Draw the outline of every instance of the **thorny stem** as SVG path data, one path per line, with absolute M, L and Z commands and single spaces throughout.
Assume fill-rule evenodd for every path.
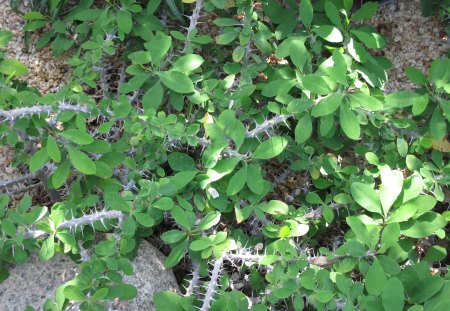
M 200 280 L 200 264 L 197 262 L 193 261 L 193 269 L 192 278 L 188 287 L 186 290 L 186 292 L 185 296 L 188 297 L 192 295 L 193 295 L 195 288 L 197 287 Z
M 204 0 L 196 0 L 196 5 L 191 16 L 190 17 L 190 22 L 189 26 L 187 30 L 187 37 L 189 37 L 189 36 L 192 31 L 196 29 L 200 15 L 200 13 L 203 7 L 203 4 Z M 188 50 L 190 43 L 190 42 L 189 38 L 188 38 L 185 43 L 182 53 L 183 54 Z
M 106 73 L 107 69 L 105 67 L 105 63 L 104 65 L 103 60 L 102 57 L 99 61 L 99 67 L 98 72 L 100 76 L 100 87 L 102 91 L 103 95 L 103 99 L 106 99 L 109 95 L 109 85 L 107 80 Z
M 44 105 L 42 106 L 34 106 L 30 107 L 18 108 L 10 110 L 4 110 L 0 109 L 0 117 L 4 117 L 6 120 L 13 121 L 19 118 L 39 114 L 49 114 L 54 111 L 53 107 L 49 105 Z M 67 111 L 79 112 L 84 113 L 88 113 L 92 110 L 86 106 L 80 105 L 72 105 L 62 102 L 57 106 L 56 112 Z
M 88 225 L 92 225 L 95 221 L 103 221 L 109 219 L 117 219 L 122 220 L 125 215 L 119 211 L 102 211 L 89 215 L 85 215 L 79 218 L 68 220 L 63 222 L 58 226 L 57 230 L 63 229 L 67 229 L 72 230 L 82 226 Z M 30 230 L 25 233 L 24 238 L 37 238 L 48 235 L 50 233 L 40 230 Z
M 223 264 L 224 257 L 215 260 L 211 276 L 210 282 L 209 282 L 205 296 L 202 307 L 201 307 L 200 311 L 208 311 L 215 292 L 215 290 L 218 284 L 218 279 L 220 275 L 220 271 Z
M 278 115 L 271 119 L 269 119 L 258 125 L 251 131 L 246 133 L 246 137 L 251 138 L 255 138 L 258 134 L 268 130 L 270 128 L 280 123 L 284 122 L 288 119 L 294 115 L 291 114 L 287 114 L 289 115 Z
M 36 175 L 35 173 L 34 173 L 30 173 L 32 174 L 28 174 L 13 180 L 5 181 L 0 181 L 0 189 L 9 187 L 29 180 L 37 176 Z

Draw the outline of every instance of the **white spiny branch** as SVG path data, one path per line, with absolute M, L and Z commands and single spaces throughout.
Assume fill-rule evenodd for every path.
M 204 0 L 196 0 L 196 5 L 191 16 L 189 17 L 190 21 L 189 27 L 187 29 L 187 37 L 189 37 L 190 33 L 194 30 L 196 29 L 200 15 L 200 13 L 203 7 Z M 183 55 L 188 49 L 190 44 L 190 40 L 188 39 L 187 39 L 183 48 L 182 53 Z
M 0 189 L 5 188 L 18 184 L 36 177 L 36 173 L 33 173 L 25 175 L 13 180 L 4 181 L 0 181 Z
M 247 131 L 246 137 L 250 138 L 254 138 L 255 137 L 260 133 L 267 131 L 270 128 L 280 123 L 286 122 L 286 120 L 292 117 L 292 113 L 287 115 L 279 115 L 267 120 L 262 123 L 257 125 L 254 129 L 248 132 Z
M 74 230 L 79 227 L 82 227 L 86 225 L 91 225 L 97 221 L 102 221 L 109 219 L 119 219 L 119 222 L 125 216 L 122 212 L 118 211 L 100 211 L 102 212 L 97 212 L 93 214 L 87 215 L 82 216 L 82 217 L 64 221 L 58 226 L 57 230 L 64 229 Z M 48 235 L 48 233 L 44 231 L 40 230 L 30 230 L 25 233 L 24 238 L 37 238 Z
M 96 221 L 103 221 L 109 219 L 120 219 L 124 217 L 123 213 L 119 211 L 103 211 L 88 215 L 86 215 L 81 217 L 62 222 L 58 228 L 59 229 L 67 229 L 78 228 L 76 227 L 92 224 Z
M 3 117 L 8 120 L 13 121 L 20 118 L 34 115 L 47 114 L 54 112 L 70 111 L 84 113 L 88 113 L 92 110 L 86 106 L 80 105 L 72 105 L 62 102 L 55 108 L 49 105 L 38 105 L 30 107 L 26 107 L 18 108 L 10 110 L 4 110 L 0 109 L 0 117 Z
M 195 289 L 198 285 L 200 278 L 200 264 L 197 262 L 193 261 L 193 267 L 192 278 L 190 282 L 189 286 L 186 290 L 186 292 L 185 296 L 188 297 L 192 295 L 193 295 Z
M 201 307 L 200 311 L 207 311 L 210 309 L 210 305 L 212 300 L 215 293 L 215 290 L 218 285 L 218 281 L 223 263 L 224 258 L 222 257 L 223 258 L 216 259 L 214 263 L 213 269 L 211 274 L 211 278 L 206 291 L 202 307 Z

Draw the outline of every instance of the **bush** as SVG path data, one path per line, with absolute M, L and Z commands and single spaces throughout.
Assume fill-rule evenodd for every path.
M 29 252 L 38 252 L 41 260 L 50 260 L 56 252 L 65 253 L 81 264 L 81 274 L 60 287 L 54 301 L 47 301 L 44 310 L 65 310 L 70 300 L 78 303 L 81 310 L 105 310 L 108 299 L 133 299 L 136 293 L 133 285 L 123 283 L 122 276 L 132 274 L 130 262 L 141 239 L 151 237 L 171 246 L 165 266 L 189 265 L 193 275 L 186 273 L 183 293 L 161 292 L 153 296 L 157 310 L 396 310 L 443 310 L 450 297 L 447 263 L 449 186 L 450 182 L 448 127 L 450 120 L 450 59 L 435 59 L 427 75 L 411 67 L 405 73 L 419 87 L 414 91 L 401 91 L 387 95 L 382 91 L 391 62 L 370 52 L 385 47 L 385 39 L 362 21 L 372 18 L 378 5 L 370 1 L 355 11 L 351 1 L 263 1 L 257 4 L 247 0 L 147 1 L 120 0 L 101 2 L 83 0 L 71 7 L 66 1 L 51 1 L 24 15 L 26 32 L 48 27 L 37 42 L 38 48 L 50 44 L 56 57 L 66 53 L 74 75 L 57 93 L 43 95 L 15 79 L 27 73 L 24 65 L 0 54 L 0 107 L 2 142 L 15 148 L 14 165 L 28 168 L 32 176 L 40 175 L 54 201 L 52 206 L 32 206 L 31 196 L 25 196 L 16 207 L 11 205 L 7 193 L 0 198 L 1 280 L 8 277 L 7 264 L 26 262 Z M 12 35 L 4 30 L 0 34 L 0 46 L 4 48 Z M 95 233 L 103 233 L 100 242 Z

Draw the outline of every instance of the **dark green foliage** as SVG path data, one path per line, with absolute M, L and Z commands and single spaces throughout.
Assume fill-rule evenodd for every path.
M 385 48 L 386 40 L 371 27 L 361 24 L 376 13 L 377 3 L 369 2 L 353 11 L 353 1 L 263 1 L 260 6 L 245 0 L 198 0 L 191 4 L 178 1 L 148 1 L 116 0 L 96 5 L 85 0 L 63 12 L 64 2 L 24 14 L 29 32 L 51 25 L 52 30 L 42 35 L 36 44 L 41 47 L 51 43 L 55 55 L 70 54 L 68 61 L 74 73 L 70 81 L 55 94 L 42 95 L 13 80 L 26 73 L 25 65 L 0 55 L 0 141 L 16 150 L 12 164 L 26 166 L 32 174 L 46 173 L 45 189 L 51 193 L 65 193 L 49 206 L 32 206 L 31 197 L 26 197 L 13 209 L 7 193 L 0 197 L 0 281 L 8 277 L 6 263 L 25 262 L 30 252 L 37 252 L 42 260 L 50 260 L 56 252 L 66 253 L 81 263 L 81 274 L 59 288 L 54 301 L 47 301 L 45 310 L 65 310 L 69 300 L 78 302 L 81 310 L 106 310 L 107 301 L 133 299 L 137 293 L 133 285 L 123 283 L 123 276 L 133 274 L 131 263 L 141 239 L 150 237 L 166 245 L 166 267 L 192 264 L 192 280 L 186 270 L 186 288 L 182 293 L 160 292 L 153 297 L 157 310 L 303 310 L 305 305 L 318 310 L 442 310 L 449 292 L 447 263 L 449 175 L 450 59 L 436 59 L 427 74 L 410 67 L 405 73 L 418 89 L 384 94 L 383 89 L 390 63 L 386 58 L 371 55 L 371 50 Z M 202 29 L 200 16 L 213 11 L 215 20 Z M 4 47 L 12 36 L 7 32 L 0 32 L 0 47 Z

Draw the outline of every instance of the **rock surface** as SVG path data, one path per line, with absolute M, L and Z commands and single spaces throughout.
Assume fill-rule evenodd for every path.
M 76 274 L 78 270 L 78 265 L 74 263 L 67 257 L 59 255 L 46 262 L 40 262 L 37 256 L 32 256 L 25 265 L 17 265 L 10 269 L 10 276 L 7 280 L 0 284 L 0 310 L 24 310 L 27 304 L 33 307 L 37 310 L 41 310 L 46 299 L 55 297 L 56 290 L 59 285 L 72 279 Z M 125 281 L 135 285 L 138 290 L 138 296 L 133 301 L 122 301 L 113 306 L 114 310 L 127 311 L 155 310 L 151 301 L 154 292 L 162 290 L 176 290 L 178 289 L 175 279 L 171 270 L 165 268 L 163 264 L 164 260 L 164 256 L 154 247 L 150 243 L 143 241 L 138 252 L 138 255 L 133 263 L 134 271 L 134 275 L 125 277 Z

